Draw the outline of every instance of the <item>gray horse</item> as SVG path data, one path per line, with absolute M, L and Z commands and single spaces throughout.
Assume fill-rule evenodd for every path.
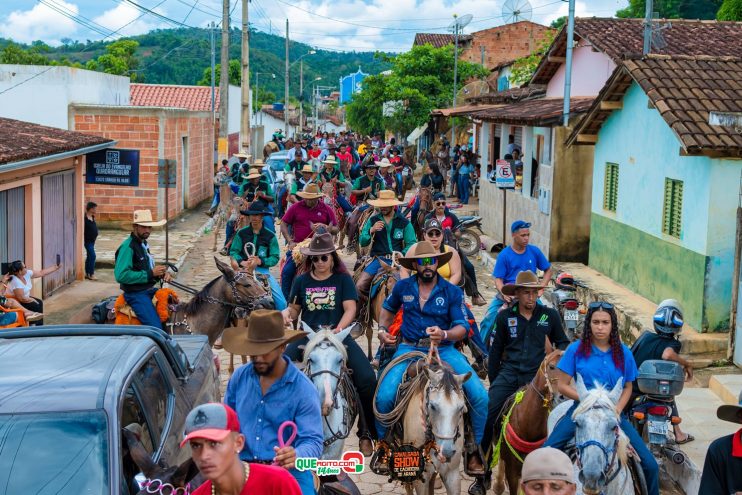
M 599 385 L 588 392 L 581 377 L 577 373 L 576 386 L 580 401 L 572 416 L 576 424 L 575 443 L 581 468 L 575 465 L 578 494 L 595 495 L 599 494 L 610 495 L 623 495 L 634 492 L 634 484 L 628 465 L 628 437 L 620 430 L 620 419 L 615 407 L 623 391 L 623 382 L 621 378 L 611 391 Z M 550 414 L 548 421 L 549 434 L 575 401 L 569 400 L 558 405 Z

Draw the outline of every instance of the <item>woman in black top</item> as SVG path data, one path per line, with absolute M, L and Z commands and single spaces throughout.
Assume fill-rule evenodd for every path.
M 355 318 L 358 295 L 354 282 L 336 251 L 331 234 L 323 233 L 313 237 L 309 247 L 300 249 L 306 258 L 303 268 L 305 272 L 294 279 L 289 298 L 289 307 L 282 311 L 287 326 L 299 317 L 315 331 L 321 326 L 333 328 L 335 333 L 351 324 Z M 343 342 L 348 354 L 348 366 L 352 371 L 352 380 L 358 393 L 365 422 L 359 420 L 360 449 L 366 456 L 373 452 L 371 439 L 376 437 L 373 409 L 373 397 L 377 383 L 375 374 L 367 358 L 352 336 L 348 335 Z M 302 360 L 302 350 L 309 339 L 305 338 L 288 345 L 285 354 L 293 361 Z
M 98 230 L 95 218 L 96 212 L 97 204 L 93 202 L 88 202 L 86 206 L 86 212 L 84 222 L 84 247 L 86 251 L 85 272 L 85 278 L 89 280 L 97 280 L 94 274 L 96 256 L 94 246 L 96 240 L 98 235 Z

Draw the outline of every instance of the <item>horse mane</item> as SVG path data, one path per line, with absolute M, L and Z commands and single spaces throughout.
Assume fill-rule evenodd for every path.
M 207 299 L 209 290 L 215 285 L 218 280 L 222 278 L 221 274 L 220 276 L 211 281 L 193 297 L 186 303 L 182 307 L 183 311 L 189 314 L 192 314 L 198 311 L 206 304 L 209 304 Z
M 432 372 L 441 371 L 442 375 L 440 384 L 441 385 L 447 398 L 463 390 L 458 385 L 454 377 L 455 376 L 453 370 L 448 366 L 444 365 L 442 366 L 435 363 L 428 366 Z
M 620 418 L 616 410 L 615 405 L 608 395 L 610 391 L 601 384 L 597 383 L 595 388 L 589 391 L 588 395 L 582 399 L 572 415 L 573 420 L 579 415 L 585 413 L 591 409 L 606 409 L 612 413 L 620 423 Z M 617 447 L 617 457 L 622 464 L 626 465 L 628 461 L 628 450 L 629 440 L 625 433 L 619 427 L 619 439 Z
M 340 353 L 344 361 L 347 362 L 348 358 L 347 351 L 342 343 L 335 335 L 332 329 L 321 329 L 315 333 L 315 335 L 310 338 L 304 349 L 304 356 L 303 363 L 305 367 L 308 363 L 308 359 L 312 351 L 323 341 L 329 341 Z

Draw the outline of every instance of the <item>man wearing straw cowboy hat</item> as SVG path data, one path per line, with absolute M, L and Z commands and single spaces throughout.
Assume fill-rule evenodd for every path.
M 336 187 L 336 200 L 345 213 L 351 212 L 353 208 L 345 197 L 340 191 L 340 189 L 344 189 L 346 185 L 346 178 L 343 173 L 339 170 L 338 163 L 335 156 L 328 156 L 323 162 L 324 168 L 319 173 L 316 179 L 321 188 L 326 182 L 334 182 Z
M 252 463 L 274 463 L 288 470 L 296 479 L 304 495 L 315 494 L 312 471 L 299 471 L 294 468 L 296 458 L 317 457 L 322 455 L 324 439 L 320 404 L 316 389 L 310 380 L 283 354 L 287 344 L 305 336 L 306 332 L 286 329 L 281 311 L 259 309 L 251 312 L 247 328 L 232 327 L 225 330 L 223 336 L 223 348 L 231 353 L 250 356 L 250 363 L 237 369 L 227 384 L 224 402 L 237 412 L 245 442 L 240 454 L 241 460 Z M 278 437 L 279 428 L 285 421 L 292 421 L 297 427 L 295 442 L 288 446 L 283 446 L 283 440 Z
M 275 227 L 273 219 L 273 210 L 272 206 L 275 197 L 272 189 L 267 179 L 262 174 L 262 170 L 263 162 L 259 158 L 251 167 L 248 175 L 243 175 L 243 178 L 247 180 L 240 189 L 239 195 L 246 199 L 248 204 L 248 208 L 257 203 L 264 206 L 264 220 L 266 228 L 275 233 Z
M 310 164 L 304 164 L 300 171 L 300 176 L 297 180 L 292 182 L 290 191 L 289 192 L 289 203 L 296 203 L 299 199 L 297 193 L 298 191 L 302 191 L 308 184 L 316 182 L 313 177 L 314 171 Z
M 231 167 L 231 172 L 230 174 L 233 182 L 238 185 L 242 184 L 242 175 L 248 172 L 249 165 L 249 161 L 253 156 L 243 152 L 232 155 L 239 160 L 233 163 Z
M 368 204 L 378 209 L 378 213 L 371 216 L 366 222 L 360 235 L 359 242 L 362 247 L 371 245 L 369 254 L 373 259 L 365 268 L 357 282 L 358 289 L 364 300 L 368 298 L 371 283 L 373 279 L 382 269 L 382 262 L 390 266 L 393 252 L 405 253 L 416 241 L 414 229 L 409 221 L 396 211 L 396 206 L 404 204 L 397 200 L 393 190 L 381 190 L 378 199 L 368 199 Z
M 162 323 L 152 302 L 155 291 L 154 285 L 159 279 L 170 280 L 166 265 L 155 265 L 154 258 L 151 254 L 147 242 L 153 227 L 159 227 L 165 224 L 168 220 L 153 221 L 150 210 L 135 210 L 133 214 L 132 233 L 119 247 L 115 253 L 115 267 L 114 271 L 115 279 L 120 285 L 126 303 L 132 308 L 143 325 L 147 325 L 162 329 Z
M 438 275 L 437 269 L 450 261 L 453 252 L 439 252 L 429 241 L 421 241 L 410 248 L 405 257 L 398 260 L 401 265 L 415 274 L 398 282 L 384 303 L 379 322 L 379 341 L 386 346 L 398 346 L 393 359 L 412 351 L 426 351 L 432 343 L 438 345 L 440 358 L 450 366 L 456 374 L 470 373 L 470 378 L 462 384 L 469 405 L 469 411 L 476 443 L 480 442 L 484 432 L 487 404 L 487 391 L 466 359 L 452 344 L 465 338 L 469 328 L 464 311 L 462 290 Z M 389 413 L 393 408 L 398 388 L 408 364 L 405 360 L 387 369 L 377 389 L 376 404 L 379 413 Z M 485 473 L 482 460 L 476 452 L 471 454 L 467 463 L 467 471 L 474 474 Z M 404 308 L 399 336 L 391 336 L 387 327 L 393 323 L 396 313 L 402 308 Z M 377 420 L 377 431 L 380 438 L 384 438 L 387 428 Z

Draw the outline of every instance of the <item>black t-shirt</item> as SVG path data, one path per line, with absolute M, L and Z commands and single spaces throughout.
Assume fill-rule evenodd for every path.
M 296 278 L 292 286 L 289 302 L 301 306 L 301 320 L 307 323 L 311 328 L 315 330 L 324 325 L 334 328 L 338 325 L 344 313 L 343 302 L 349 300 L 358 300 L 358 294 L 352 278 L 348 273 L 335 273 L 325 280 L 320 281 L 313 278 L 310 273 L 305 273 Z
M 671 348 L 678 354 L 681 348 L 681 342 L 673 337 L 662 335 L 649 331 L 645 331 L 632 346 L 631 350 L 638 368 L 645 360 L 653 360 L 662 359 L 662 354 L 667 347 Z
M 699 487 L 698 494 L 731 495 L 742 490 L 742 457 L 733 456 L 733 437 L 741 433 L 737 433 L 719 438 L 712 442 L 707 452 Z

